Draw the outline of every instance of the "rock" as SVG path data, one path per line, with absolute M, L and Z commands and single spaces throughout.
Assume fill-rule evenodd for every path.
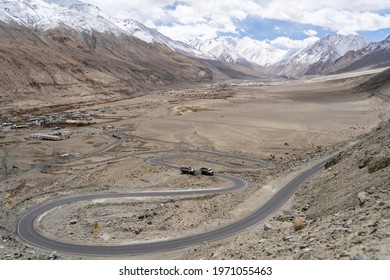
M 283 238 L 283 241 L 290 241 L 292 238 L 293 240 L 293 236 L 287 236 Z
M 77 224 L 78 220 L 74 219 L 70 221 L 70 222 L 68 223 L 72 225 Z
M 268 256 L 272 256 L 274 254 L 272 252 L 268 251 L 266 251 L 266 255 Z
M 153 217 L 152 216 L 157 214 L 155 212 L 151 210 L 148 210 L 146 211 L 142 214 L 138 216 L 138 219 L 141 220 L 145 219 L 149 217 Z
M 369 173 L 373 173 L 380 170 L 390 166 L 390 156 L 387 154 L 381 153 L 377 155 L 368 163 L 368 171 Z
M 349 227 L 352 225 L 353 221 L 352 219 L 348 219 L 345 224 L 348 228 Z
M 365 202 L 369 199 L 368 197 L 368 193 L 364 191 L 359 193 L 358 192 L 358 197 L 360 204 L 360 206 L 364 205 Z
M 264 223 L 264 230 L 267 231 L 272 229 L 272 226 L 270 224 L 266 223 L 265 225 Z
M 301 248 L 301 253 L 304 254 L 311 251 L 313 249 L 311 249 L 307 247 L 302 249 Z
M 53 251 L 48 257 L 49 260 L 53 260 L 57 259 L 57 251 Z
M 325 169 L 329 169 L 332 166 L 336 165 L 341 159 L 341 154 L 338 154 L 337 156 L 329 161 L 325 164 Z
M 351 258 L 351 256 L 347 253 L 344 253 L 340 254 L 339 258 L 345 260 L 350 260 Z
M 306 206 L 305 205 L 302 209 L 302 211 L 305 211 L 309 210 L 311 205 L 309 204 L 311 203 L 307 203 Z

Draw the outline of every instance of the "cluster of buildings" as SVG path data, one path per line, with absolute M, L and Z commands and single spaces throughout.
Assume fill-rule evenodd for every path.
M 68 113 L 64 114 L 45 117 L 32 117 L 26 120 L 27 125 L 44 126 L 85 126 L 89 125 L 94 124 L 96 123 L 91 115 L 83 113 Z
M 72 132 L 70 131 L 65 131 L 58 128 L 55 128 L 50 131 L 51 132 L 45 133 L 36 133 L 30 134 L 30 138 L 33 139 L 45 140 L 58 141 L 62 140 L 65 138 L 69 138 L 72 134 Z
M 6 130 L 9 129 L 22 129 L 32 127 L 49 127 L 52 129 L 47 133 L 34 133 L 30 134 L 30 139 L 35 139 L 57 141 L 70 137 L 72 133 L 69 131 L 62 130 L 61 127 L 73 127 L 86 126 L 91 125 L 96 123 L 93 119 L 93 117 L 89 114 L 77 112 L 78 113 L 65 113 L 57 115 L 45 116 L 35 116 L 26 118 L 23 123 L 4 122 L 0 124 L 1 127 Z
M 13 129 L 20 129 L 27 128 L 33 126 L 42 126 L 46 127 L 63 126 L 85 126 L 90 125 L 96 123 L 91 115 L 84 113 L 65 113 L 60 115 L 42 116 L 36 116 L 27 118 L 24 123 L 20 123 L 6 122 L 1 123 L 1 127 L 7 127 Z

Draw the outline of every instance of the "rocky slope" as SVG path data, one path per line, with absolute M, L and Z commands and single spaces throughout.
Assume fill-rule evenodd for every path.
M 354 35 L 329 35 L 299 50 L 292 50 L 279 62 L 272 67 L 275 73 L 289 77 L 299 77 L 305 75 L 316 75 L 324 73 L 329 66 L 335 61 L 343 56 L 350 51 L 357 51 L 367 46 L 369 42 L 360 36 Z
M 340 153 L 337 159 L 327 164 L 326 169 L 307 181 L 304 185 L 300 187 L 291 202 L 291 206 L 286 208 L 257 230 L 242 234 L 234 238 L 229 243 L 223 242 L 213 245 L 211 249 L 203 245 L 196 249 L 187 253 L 187 259 L 205 257 L 212 259 L 369 259 L 390 259 L 390 253 L 390 122 L 388 118 L 371 132 L 358 138 Z M 358 88 L 370 95 L 372 91 L 379 92 L 388 92 L 390 72 L 386 71 L 373 77 Z
M 379 42 L 372 42 L 367 46 L 361 49 L 356 51 L 352 50 L 348 52 L 343 56 L 332 63 L 324 72 L 327 73 L 331 73 L 333 72 L 338 73 L 352 71 L 360 69 L 369 68 L 375 68 L 386 67 L 390 66 L 390 35 L 386 39 Z
M 186 259 L 202 258 L 215 259 L 352 259 L 389 259 L 390 253 L 390 148 L 390 121 L 386 121 L 371 133 L 360 138 L 353 146 L 341 153 L 337 161 L 333 162 L 328 168 L 303 185 L 296 194 L 292 202 L 292 207 L 281 212 L 258 229 L 232 238 L 229 243 L 221 242 L 210 247 L 203 245 L 187 253 Z
M 371 132 L 361 136 L 349 143 L 349 147 L 342 150 L 337 159 L 329 162 L 324 170 L 310 179 L 300 187 L 292 199 L 291 204 L 273 218 L 262 225 L 260 229 L 234 237 L 229 243 L 221 243 L 208 247 L 203 245 L 186 255 L 188 259 L 207 256 L 211 259 L 352 259 L 390 259 L 390 157 L 390 121 L 387 116 L 383 116 L 383 122 Z M 369 78 L 355 89 L 368 95 L 388 96 L 390 79 L 390 71 L 388 70 Z
M 19 106 L 19 101 L 25 101 L 37 105 L 80 102 L 113 97 L 118 97 L 122 94 L 130 95 L 146 92 L 164 87 L 187 84 L 193 84 L 212 81 L 215 77 L 213 71 L 219 75 L 217 70 L 204 62 L 179 54 L 160 44 L 148 44 L 132 36 L 123 35 L 118 37 L 107 33 L 89 32 L 80 33 L 73 30 L 62 28 L 53 29 L 43 32 L 37 31 L 15 24 L 0 23 L 0 92 L 2 107 L 13 109 Z
M 171 39 L 156 31 L 147 27 L 141 23 L 131 19 L 118 19 L 108 15 L 97 7 L 77 0 L 66 1 L 60 0 L 9 0 L 0 2 L 0 22 L 4 25 L 17 25 L 34 30 L 34 32 L 54 32 L 58 29 L 63 29 L 83 37 L 92 37 L 96 33 L 105 34 L 112 41 L 118 40 L 117 44 L 123 44 L 122 37 L 135 37 L 148 44 L 164 46 L 174 52 L 194 58 L 212 60 L 212 65 L 221 62 L 229 77 L 237 78 L 253 78 L 264 77 L 263 71 L 257 75 L 256 67 L 266 67 L 268 77 L 278 76 L 292 78 L 310 75 L 324 74 L 336 71 L 347 71 L 354 70 L 364 67 L 388 65 L 388 49 L 381 51 L 377 48 L 389 45 L 387 41 L 369 44 L 368 40 L 356 35 L 329 35 L 300 49 L 285 50 L 276 48 L 266 41 L 261 41 L 248 38 L 219 37 L 202 40 L 194 39 L 191 45 Z M 244 67 L 243 71 L 237 71 L 239 67 Z M 121 61 L 126 57 L 120 57 Z M 234 65 L 229 66 L 226 62 Z
M 37 30 L 46 31 L 61 27 L 65 27 L 80 33 L 89 33 L 96 32 L 113 34 L 117 36 L 126 35 L 133 36 L 147 43 L 155 43 L 164 45 L 170 49 L 180 53 L 195 57 L 206 58 L 203 54 L 189 46 L 181 42 L 175 41 L 152 29 L 148 28 L 141 23 L 137 21 L 129 19 L 118 19 L 110 16 L 105 13 L 96 6 L 76 0 L 65 1 L 61 0 L 25 0 L 21 1 L 15 0 L 8 0 L 6 1 L 0 1 L 0 21 L 7 23 L 16 23 L 23 26 Z
M 390 69 L 387 69 L 381 73 L 372 77 L 371 77 L 366 81 L 358 86 L 356 90 L 363 92 L 369 92 L 370 94 L 371 95 L 381 97 L 388 100 L 390 99 Z

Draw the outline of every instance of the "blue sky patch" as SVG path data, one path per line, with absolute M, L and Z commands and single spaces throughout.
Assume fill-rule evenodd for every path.
M 387 29 L 383 29 L 376 31 L 364 31 L 358 32 L 359 35 L 373 42 L 378 42 L 383 40 L 387 38 L 386 37 L 390 35 L 390 28 L 385 28 Z
M 322 37 L 328 34 L 334 33 L 321 27 L 309 24 L 300 24 L 300 23 L 282 20 L 266 19 L 262 19 L 253 17 L 249 17 L 243 21 L 239 22 L 235 22 L 238 29 L 243 30 L 241 33 L 258 40 L 273 40 L 278 37 L 288 37 L 294 40 L 302 40 L 308 37 L 313 36 Z M 312 30 L 318 33 L 309 35 L 311 33 L 307 30 Z

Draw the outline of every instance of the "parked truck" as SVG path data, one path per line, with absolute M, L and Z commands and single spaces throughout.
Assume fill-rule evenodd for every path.
M 213 169 L 204 167 L 203 167 L 200 169 L 201 173 L 201 174 L 206 175 L 212 176 L 214 173 Z
M 193 175 L 195 174 L 195 170 L 191 167 L 181 167 L 180 169 L 183 174 L 189 174 Z

